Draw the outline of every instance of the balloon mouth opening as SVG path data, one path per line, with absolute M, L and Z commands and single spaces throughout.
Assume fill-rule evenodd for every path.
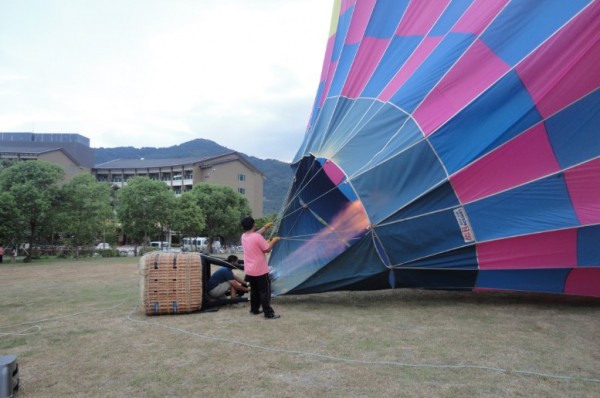
M 283 240 L 275 248 L 270 256 L 271 275 L 274 282 L 274 292 L 282 294 L 298 284 L 289 278 L 296 279 L 299 283 L 341 254 L 371 231 L 370 221 L 363 205 L 348 180 L 344 172 L 332 160 L 307 155 L 297 165 L 297 176 L 303 175 L 303 178 L 298 180 L 290 192 L 278 231 Z

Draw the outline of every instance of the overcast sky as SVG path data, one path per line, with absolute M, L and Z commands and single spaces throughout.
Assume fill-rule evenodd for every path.
M 78 133 L 90 138 L 92 147 L 142 146 L 165 147 L 179 144 L 198 138 L 209 139 L 229 148 L 257 157 L 291 161 L 301 143 L 318 85 L 334 0 L 0 0 L 0 132 L 53 132 Z

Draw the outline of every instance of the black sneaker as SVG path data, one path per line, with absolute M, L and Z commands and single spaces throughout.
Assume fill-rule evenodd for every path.
M 250 310 L 250 314 L 254 315 L 258 315 L 264 312 L 262 311 L 264 310 L 254 311 Z
M 276 314 L 274 313 L 270 315 L 265 315 L 265 319 L 277 319 L 281 317 L 279 314 Z

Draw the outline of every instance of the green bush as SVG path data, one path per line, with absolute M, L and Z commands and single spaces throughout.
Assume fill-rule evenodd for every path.
M 159 248 L 150 246 L 146 247 L 141 247 L 138 251 L 138 255 L 141 256 L 142 256 L 147 253 L 159 250 Z
M 119 257 L 120 255 L 119 251 L 116 249 L 104 249 L 102 250 L 98 250 L 98 254 L 99 253 L 101 257 Z
M 140 247 L 138 250 L 138 256 L 143 256 L 144 254 L 154 252 L 160 250 L 158 247 L 148 246 L 146 247 Z

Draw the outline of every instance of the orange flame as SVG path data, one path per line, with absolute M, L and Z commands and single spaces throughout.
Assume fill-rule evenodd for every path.
M 328 261 L 340 254 L 351 245 L 351 240 L 363 234 L 369 228 L 370 224 L 364 207 L 360 201 L 356 200 L 347 204 L 332 220 L 332 221 L 298 248 L 286 258 L 281 266 L 277 267 L 282 273 L 289 274 L 290 271 L 301 269 L 310 264 L 322 266 L 324 261 Z M 306 269 L 305 271 L 311 274 L 317 270 Z

